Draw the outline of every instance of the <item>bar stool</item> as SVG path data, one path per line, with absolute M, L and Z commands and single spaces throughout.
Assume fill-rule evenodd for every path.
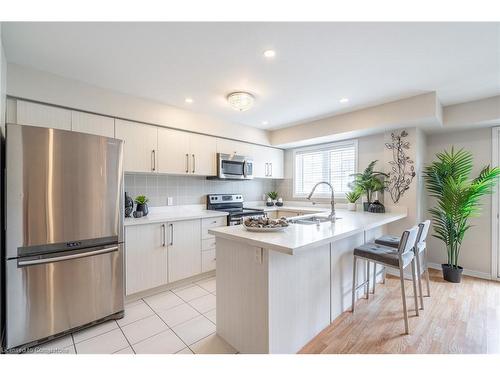
M 426 257 L 426 240 L 429 230 L 431 222 L 430 219 L 418 224 L 419 230 L 417 236 L 416 244 L 414 251 L 416 259 L 416 264 L 418 283 L 420 299 L 421 309 L 424 309 L 422 286 L 422 274 L 425 273 L 426 275 L 427 293 L 427 297 L 430 297 L 430 283 Z M 375 240 L 375 243 L 394 248 L 399 248 L 400 237 L 389 235 L 385 235 Z M 423 255 L 424 268 L 422 271 L 420 259 Z
M 388 267 L 399 269 L 400 273 L 405 329 L 405 334 L 409 333 L 408 315 L 404 282 L 404 269 L 411 264 L 414 298 L 416 315 L 419 316 L 418 307 L 415 273 L 415 256 L 412 250 L 415 246 L 419 227 L 414 227 L 404 231 L 399 242 L 399 245 L 396 251 L 391 247 L 368 242 L 354 249 L 353 272 L 352 301 L 352 312 L 354 313 L 356 294 L 357 289 L 369 282 L 369 273 L 367 280 L 360 285 L 357 285 L 357 279 L 356 275 L 357 269 L 357 260 L 360 259 L 377 264 Z

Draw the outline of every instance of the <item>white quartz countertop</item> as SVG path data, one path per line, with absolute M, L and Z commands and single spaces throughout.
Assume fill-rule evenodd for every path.
M 334 223 L 328 222 L 324 222 L 318 225 L 314 224 L 292 224 L 282 232 L 249 232 L 242 225 L 235 226 L 214 228 L 209 229 L 209 233 L 218 237 L 241 242 L 254 246 L 261 247 L 289 254 L 293 254 L 301 250 L 318 246 L 348 237 L 401 219 L 408 215 L 404 212 L 382 213 L 355 212 L 339 209 L 336 212 L 339 219 Z M 318 214 L 318 216 L 327 216 L 328 212 Z
M 227 216 L 227 212 L 216 211 L 212 210 L 201 209 L 197 207 L 185 206 L 167 206 L 169 207 L 150 208 L 150 211 L 146 217 L 138 218 L 134 218 L 132 217 L 124 219 L 124 224 L 125 226 L 157 223 L 178 221 L 196 219 L 219 217 Z

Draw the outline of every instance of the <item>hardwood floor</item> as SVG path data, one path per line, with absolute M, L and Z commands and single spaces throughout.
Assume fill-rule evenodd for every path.
M 404 325 L 399 278 L 388 276 L 385 285 L 377 284 L 375 295 L 371 294 L 369 300 L 361 299 L 357 301 L 355 313 L 345 312 L 303 348 L 299 353 L 418 353 L 422 354 L 441 353 L 500 353 L 500 283 L 464 276 L 461 284 L 452 284 L 443 280 L 440 271 L 431 270 L 431 297 L 424 297 L 424 310 L 420 310 L 420 317 L 415 316 L 411 283 L 407 281 L 405 285 L 410 319 L 410 335 L 404 335 Z M 424 296 L 426 291 L 424 282 Z

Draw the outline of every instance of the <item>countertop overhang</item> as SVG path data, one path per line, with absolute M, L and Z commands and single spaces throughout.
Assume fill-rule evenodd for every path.
M 329 222 L 324 222 L 318 225 L 314 224 L 305 225 L 303 224 L 292 224 L 282 232 L 249 232 L 242 225 L 234 226 L 213 228 L 209 229 L 209 233 L 217 237 L 241 242 L 249 245 L 272 250 L 292 255 L 306 249 L 312 248 L 343 239 L 356 234 L 405 218 L 408 214 L 404 212 L 372 213 L 355 211 L 337 210 L 338 219 L 333 223 Z M 322 212 L 314 216 L 328 216 L 328 213 Z

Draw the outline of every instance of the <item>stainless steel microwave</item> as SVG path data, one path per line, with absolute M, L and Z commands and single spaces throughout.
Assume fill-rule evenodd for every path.
M 217 156 L 217 177 L 221 179 L 253 179 L 253 162 L 252 158 L 244 156 L 238 155 L 232 155 L 228 154 L 218 153 Z

